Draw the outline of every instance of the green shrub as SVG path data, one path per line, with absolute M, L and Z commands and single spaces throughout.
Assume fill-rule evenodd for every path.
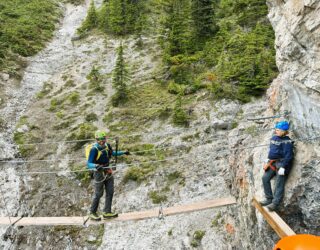
M 161 193 L 158 191 L 150 191 L 148 194 L 149 198 L 151 199 L 154 204 L 159 204 L 163 202 L 167 201 L 167 197 L 166 195 Z
M 55 24 L 58 20 L 59 14 L 61 13 L 57 1 L 51 0 L 16 0 L 14 1 L 1 1 L 0 8 L 0 23 L 1 28 L 0 43 L 0 71 L 4 70 L 11 75 L 15 76 L 22 65 L 18 55 L 26 57 L 27 56 L 31 56 L 35 54 L 44 47 L 46 42 L 52 37 L 53 32 L 55 29 Z
M 70 79 L 66 81 L 65 86 L 66 87 L 74 87 L 75 85 L 74 80 Z
M 49 82 L 45 82 L 43 85 L 42 90 L 37 94 L 37 98 L 40 99 L 47 95 L 51 91 L 53 87 L 51 83 Z
M 126 183 L 131 180 L 131 181 L 135 181 L 139 183 L 140 183 L 145 180 L 154 172 L 155 168 L 155 167 L 147 165 L 147 166 L 142 167 L 138 167 L 134 166 L 135 167 L 130 167 L 126 172 L 123 178 L 123 182 Z
M 221 212 L 219 212 L 212 221 L 211 223 L 211 227 L 217 227 L 221 222 L 222 215 Z
M 183 94 L 184 92 L 185 86 L 183 85 L 176 84 L 174 81 L 170 81 L 168 85 L 168 92 L 172 94 Z
M 206 232 L 201 230 L 198 230 L 194 232 L 192 241 L 191 242 L 191 246 L 194 247 L 198 247 L 200 245 L 201 241 L 204 236 Z
M 24 145 L 27 144 L 37 142 L 39 142 L 39 140 L 37 137 L 33 136 L 31 132 L 25 132 L 27 133 L 19 132 L 15 132 L 14 134 L 14 138 L 13 138 L 15 142 L 18 146 L 19 147 L 19 151 L 22 157 L 28 157 L 35 153 L 36 151 L 36 146 L 34 145 Z
M 80 99 L 80 96 L 78 92 L 71 92 L 73 93 L 69 94 L 68 99 L 71 105 L 75 105 L 79 103 Z
M 85 120 L 88 122 L 97 121 L 98 120 L 98 116 L 94 113 L 90 113 L 85 116 Z
M 61 119 L 65 116 L 63 112 L 64 111 L 58 111 L 56 114 L 57 117 Z
M 155 151 L 156 150 L 152 150 L 154 149 L 154 145 L 152 144 L 139 144 L 141 145 L 136 145 L 131 148 L 130 147 L 130 151 L 134 151 L 135 153 L 135 155 L 148 155 L 152 154 L 153 155 Z
M 193 236 L 195 240 L 201 241 L 204 236 L 206 232 L 201 230 L 196 230 L 198 231 L 195 231 Z
M 173 117 L 173 122 L 175 125 L 182 126 L 187 126 L 189 123 L 189 121 L 187 113 L 182 109 L 182 105 L 181 96 L 179 95 L 176 101 L 176 102 L 173 112 L 174 110 Z
M 172 183 L 178 180 L 178 179 L 182 179 L 184 178 L 182 173 L 178 171 L 174 171 L 176 172 L 173 172 L 167 175 L 167 180 L 168 178 L 169 183 Z
M 53 128 L 55 130 L 59 130 L 67 128 L 75 121 L 66 121 L 64 122 L 57 124 L 59 125 L 54 125 Z
M 59 108 L 61 108 L 62 103 L 63 105 L 63 100 L 61 99 L 53 98 L 52 100 L 51 98 L 49 110 L 50 111 L 52 112 L 55 111 Z
M 97 127 L 96 127 L 90 123 L 81 123 L 83 124 L 79 124 L 78 127 L 75 132 L 71 133 L 67 138 L 69 140 L 81 140 L 94 139 L 94 133 L 97 129 Z M 80 142 L 76 142 L 75 146 L 73 147 L 75 151 L 76 150 L 80 149 L 81 147 L 87 143 L 87 141 L 78 141 Z

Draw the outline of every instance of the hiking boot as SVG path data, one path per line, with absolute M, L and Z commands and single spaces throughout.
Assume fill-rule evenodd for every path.
M 266 199 L 264 200 L 259 202 L 261 206 L 266 206 L 272 203 L 272 200 Z
M 276 204 L 272 203 L 268 205 L 265 207 L 269 209 L 268 210 L 272 212 L 273 211 L 277 211 L 278 210 L 278 206 Z
M 117 213 L 113 213 L 109 212 L 111 213 L 102 213 L 102 217 L 105 219 L 110 219 L 118 217 L 118 214 Z
M 90 219 L 96 221 L 100 221 L 101 219 L 102 218 L 98 215 L 96 214 L 98 213 L 90 213 L 89 216 Z

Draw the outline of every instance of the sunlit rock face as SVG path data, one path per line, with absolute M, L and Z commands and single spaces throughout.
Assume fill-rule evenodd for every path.
M 312 233 L 316 234 L 316 225 L 319 225 L 320 203 L 319 189 L 315 185 L 319 183 L 320 169 L 319 157 L 320 153 L 319 140 L 306 140 L 306 138 L 319 138 L 320 118 L 320 68 L 319 64 L 320 54 L 320 2 L 316 0 L 268 0 L 269 12 L 268 16 L 275 31 L 276 59 L 280 74 L 274 82 L 269 90 L 269 95 L 270 105 L 273 110 L 288 110 L 290 113 L 289 118 L 292 124 L 292 136 L 296 139 L 295 148 L 295 164 L 286 186 L 286 195 L 284 201 L 285 210 L 284 215 L 287 222 L 299 233 Z
M 291 117 L 297 129 L 296 133 L 300 135 L 306 135 L 311 136 L 316 133 L 319 134 L 320 120 L 320 66 L 319 62 L 320 58 L 320 2 L 316 0 L 281 0 L 267 0 L 269 8 L 269 18 L 275 31 L 276 39 L 275 43 L 277 64 L 280 72 L 278 79 L 274 82 L 272 92 L 278 92 L 277 99 L 273 104 L 275 108 L 280 105 L 285 109 L 291 111 Z

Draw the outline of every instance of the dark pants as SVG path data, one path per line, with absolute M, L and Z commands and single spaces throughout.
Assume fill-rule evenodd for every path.
M 285 184 L 287 177 L 286 175 L 278 175 L 278 173 L 270 168 L 269 168 L 264 174 L 262 178 L 263 186 L 266 199 L 271 200 L 272 200 L 272 203 L 278 206 L 280 203 L 283 197 L 284 193 Z M 274 196 L 273 194 L 271 186 L 271 179 L 275 176 L 276 176 L 276 181 L 275 185 Z
M 105 176 L 102 172 L 94 172 L 94 185 L 95 191 L 92 203 L 90 210 L 91 213 L 96 213 L 98 208 L 100 199 L 103 195 L 105 189 L 106 196 L 105 194 L 105 205 L 103 211 L 103 212 L 108 213 L 112 212 L 111 211 L 112 202 L 114 190 L 114 178 L 112 175 L 110 176 L 107 175 L 106 180 L 104 180 Z

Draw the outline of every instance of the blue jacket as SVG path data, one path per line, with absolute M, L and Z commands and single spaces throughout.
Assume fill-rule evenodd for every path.
M 268 156 L 268 159 L 279 160 L 275 163 L 278 168 L 282 167 L 285 168 L 285 173 L 288 174 L 291 168 L 293 160 L 294 155 L 293 150 L 293 141 L 287 136 L 281 137 L 274 135 L 271 139 L 270 144 L 270 148 Z
M 95 147 L 92 147 L 90 151 L 87 163 L 87 168 L 92 170 L 95 169 L 97 164 L 101 165 L 105 165 L 108 166 L 109 164 L 109 160 L 110 160 L 112 156 L 120 156 L 124 154 L 124 152 L 122 151 L 113 152 L 112 147 L 111 148 L 110 144 L 106 144 L 102 147 L 97 143 L 96 142 Z M 98 160 L 96 160 L 96 158 L 98 154 L 98 150 L 102 153 Z

